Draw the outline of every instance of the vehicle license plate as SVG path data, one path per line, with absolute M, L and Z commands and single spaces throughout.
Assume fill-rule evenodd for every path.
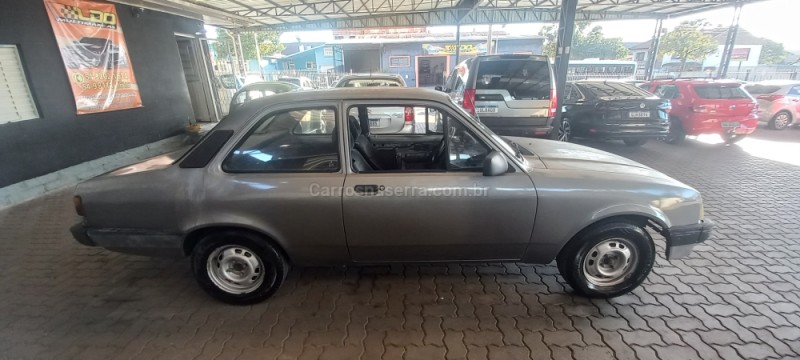
M 629 117 L 632 118 L 649 118 L 650 116 L 650 112 L 648 111 L 631 111 L 633 112 L 629 112 Z
M 380 119 L 370 119 L 370 127 L 371 127 L 375 128 L 380 127 Z
M 476 107 L 475 112 L 478 113 L 497 113 L 498 111 L 498 107 L 496 106 L 483 106 L 479 107 Z
M 722 127 L 729 128 L 734 128 L 739 127 L 740 123 L 738 122 L 722 122 L 721 125 Z

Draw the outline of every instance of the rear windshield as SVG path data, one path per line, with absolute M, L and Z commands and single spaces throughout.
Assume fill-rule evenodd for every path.
M 403 85 L 398 81 L 394 79 L 352 79 L 344 82 L 343 87 L 402 87 Z
M 550 70 L 547 62 L 522 59 L 503 59 L 480 62 L 476 79 L 476 89 L 495 90 L 507 90 L 510 96 L 516 100 L 549 100 L 551 86 L 550 77 Z
M 577 83 L 576 85 L 582 89 L 584 89 L 598 97 L 604 98 L 605 97 L 645 97 L 652 96 L 651 94 L 631 84 L 615 82 L 599 82 L 597 83 Z
M 760 94 L 771 94 L 781 89 L 781 86 L 767 85 L 751 85 L 746 87 L 746 90 L 751 94 L 759 95 Z
M 707 99 L 747 99 L 749 96 L 740 86 L 736 85 L 700 85 L 694 87 L 695 91 L 700 98 Z

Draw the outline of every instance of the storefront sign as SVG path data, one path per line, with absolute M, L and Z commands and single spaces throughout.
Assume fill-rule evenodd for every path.
M 731 60 L 736 61 L 748 61 L 749 59 L 750 52 L 751 48 L 733 48 L 731 56 Z
M 125 41 L 114 4 L 79 0 L 43 0 L 46 7 L 72 88 L 78 114 L 86 114 L 142 107 L 142 103 L 133 70 L 131 66 Z
M 428 55 L 451 55 L 456 53 L 457 45 L 455 44 L 447 44 L 443 43 L 441 44 L 422 44 L 423 51 Z M 460 55 L 474 55 L 485 54 L 487 51 L 486 43 L 481 42 L 481 43 L 466 44 L 462 43 L 460 49 Z

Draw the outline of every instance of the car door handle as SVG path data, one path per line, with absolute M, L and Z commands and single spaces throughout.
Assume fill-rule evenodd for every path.
M 354 188 L 355 192 L 360 193 L 366 195 L 373 195 L 377 194 L 378 191 L 383 190 L 384 186 L 374 185 L 355 185 Z

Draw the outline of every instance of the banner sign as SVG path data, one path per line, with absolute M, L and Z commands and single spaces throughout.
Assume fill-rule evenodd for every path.
M 731 60 L 738 61 L 747 61 L 749 60 L 750 52 L 750 48 L 733 48 L 731 56 Z
M 114 4 L 109 3 L 79 0 L 44 0 L 45 5 L 72 88 L 78 114 L 86 114 L 142 107 L 142 103 L 133 70 L 131 66 L 125 41 Z
M 425 54 L 430 55 L 452 55 L 456 53 L 457 45 L 455 44 L 422 44 L 422 47 Z M 486 54 L 487 50 L 486 43 L 478 43 L 468 44 L 462 43 L 460 46 L 460 55 L 473 55 Z

